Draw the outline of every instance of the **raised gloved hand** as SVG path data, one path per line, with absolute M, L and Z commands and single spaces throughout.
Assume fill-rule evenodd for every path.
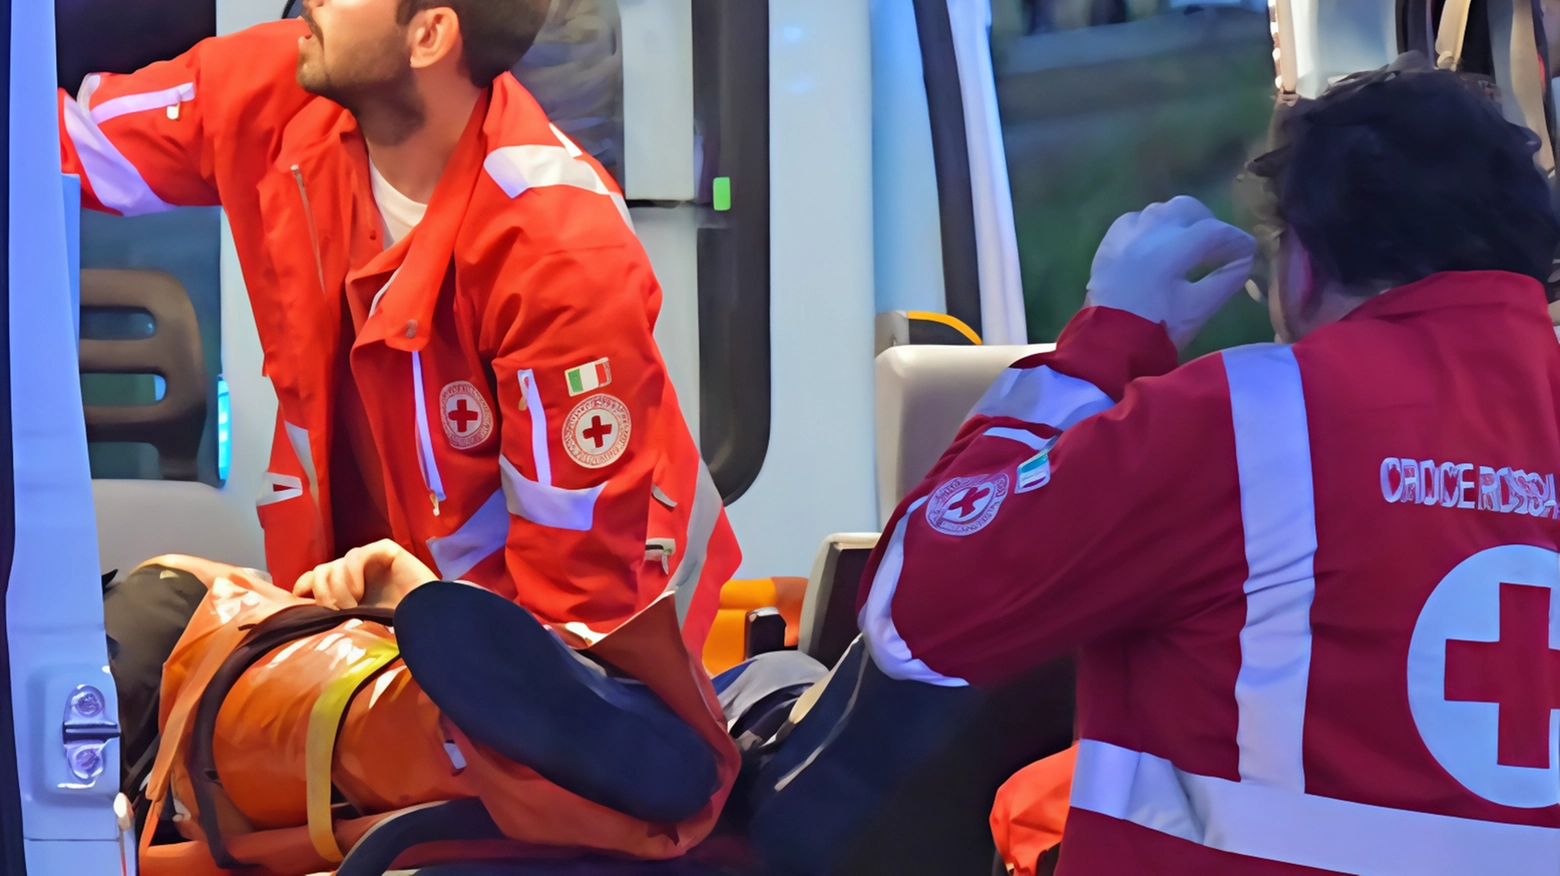
M 1177 348 L 1184 348 L 1208 320 L 1248 281 L 1257 246 L 1253 236 L 1215 218 L 1209 209 L 1194 198 L 1182 196 L 1118 218 L 1106 234 L 1094 258 L 1085 306 L 1100 306 L 1123 310 L 1164 325 Z M 1188 273 L 1200 267 L 1212 270 L 1196 282 L 1188 280 Z

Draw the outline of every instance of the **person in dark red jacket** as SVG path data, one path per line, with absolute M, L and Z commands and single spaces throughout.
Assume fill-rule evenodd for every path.
M 1548 185 L 1534 163 L 1534 138 L 1453 74 L 1402 63 L 1337 87 L 1291 117 L 1288 145 L 1255 164 L 1277 204 L 1271 313 L 1281 343 L 1230 349 L 1177 367 L 1177 352 L 1246 280 L 1255 244 L 1186 197 L 1121 218 L 1106 235 L 1095 261 L 1087 302 L 1049 353 L 1022 360 L 998 379 L 937 465 L 894 513 L 865 573 L 859 618 L 870 668 L 902 704 L 908 683 L 929 703 L 992 690 L 1047 660 L 1077 654 L 1080 746 L 1058 873 L 1076 874 L 1550 874 L 1560 869 L 1560 390 L 1560 349 L 1546 312 L 1546 286 L 1560 233 Z M 851 746 L 849 719 L 803 761 L 794 755 L 764 783 L 772 812 L 797 814 L 787 797 L 837 799 L 893 785 L 880 762 L 868 769 L 830 755 Z M 808 852 L 785 849 L 785 824 L 760 810 L 755 829 L 770 855 L 805 873 Z M 1195 283 L 1185 278 L 1199 264 L 1216 269 Z M 899 721 L 899 734 L 914 734 L 927 722 Z M 865 681 L 847 715 L 870 699 Z

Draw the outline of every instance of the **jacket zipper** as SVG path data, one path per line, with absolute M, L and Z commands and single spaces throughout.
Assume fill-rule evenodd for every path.
M 422 475 L 432 503 L 434 516 L 440 516 L 440 503 L 446 499 L 432 444 L 424 391 L 423 371 L 419 352 L 413 351 L 412 356 L 416 414 L 415 428 L 419 449 L 419 463 Z
M 328 294 L 326 288 L 321 247 L 316 222 L 301 171 L 300 166 L 295 164 L 290 168 L 295 179 L 305 211 L 313 253 L 316 263 L 318 279 L 322 295 Z

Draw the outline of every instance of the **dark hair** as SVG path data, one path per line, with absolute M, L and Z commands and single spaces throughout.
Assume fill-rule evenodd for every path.
M 531 47 L 545 22 L 549 6 L 548 0 L 401 0 L 397 20 L 404 25 L 419 11 L 446 6 L 456 12 L 464 47 L 464 62 L 471 81 L 479 88 L 486 88 L 500 75 L 514 67 Z
M 1560 224 L 1548 184 L 1533 160 L 1541 141 L 1530 129 L 1508 122 L 1483 86 L 1449 71 L 1436 71 L 1417 53 L 1400 59 L 1388 68 L 1344 80 L 1314 101 L 1301 101 L 1275 122 L 1275 139 L 1285 144 L 1252 162 L 1249 172 L 1264 183 L 1271 219 L 1296 235 L 1312 259 L 1317 278 L 1368 294 L 1409 283 L 1442 271 L 1503 270 L 1547 281 L 1560 239 Z

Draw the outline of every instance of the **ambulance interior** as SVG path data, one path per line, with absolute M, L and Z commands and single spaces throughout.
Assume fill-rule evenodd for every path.
M 1222 217 L 1250 226 L 1231 181 L 1265 143 L 1277 89 L 1314 95 L 1339 75 L 1383 65 L 1404 48 L 1432 51 L 1443 0 L 616 0 L 553 0 L 548 27 L 516 72 L 563 129 L 616 175 L 666 295 L 656 335 L 694 433 L 725 500 L 745 557 L 704 657 L 713 671 L 785 642 L 831 665 L 855 636 L 854 593 L 867 554 L 896 502 L 929 470 L 977 398 L 1004 367 L 1055 338 L 1082 299 L 1095 244 L 1116 215 L 1181 193 L 1197 195 Z M 0 768 L 0 845 L 6 873 L 120 873 L 122 841 L 110 812 L 117 758 L 107 739 L 102 774 L 72 780 L 60 755 L 62 698 L 83 681 L 106 686 L 97 577 L 172 552 L 264 568 L 255 506 L 276 415 L 244 286 L 219 207 L 125 219 L 80 210 L 78 188 L 64 180 L 62 246 L 39 247 L 18 198 L 60 196 L 40 156 L 29 177 L 17 152 L 11 158 L 11 372 L 16 484 L 8 621 L 12 713 L 0 733 L 14 735 L 21 772 Z M 987 872 L 992 854 L 986 819 L 995 787 L 959 785 L 961 769 L 982 758 L 1010 758 L 1012 770 L 1071 743 L 1071 670 L 1060 664 L 991 709 L 1030 715 L 1025 743 L 972 732 L 891 806 L 849 872 Z M 181 52 L 199 39 L 298 12 L 298 1 L 266 0 L 56 0 L 52 8 L 2 0 L 11 19 L 11 84 L 74 90 L 88 72 L 128 70 Z M 1476 0 L 1471 19 L 1496 49 L 1470 59 L 1497 81 L 1523 58 L 1509 0 Z M 1188 354 L 1272 338 L 1262 306 L 1241 297 L 1215 319 Z M 63 255 L 73 308 L 48 309 L 36 287 L 23 297 L 16 260 L 30 250 L 39 272 Z M 346 862 L 340 873 L 380 873 L 394 858 L 382 852 Z M 81 447 L 86 465 L 54 465 L 45 477 L 23 467 Z M 1517 94 L 1508 113 L 1532 122 L 1534 102 Z M 1550 132 L 1548 94 L 1539 96 L 1535 128 Z M 27 106 L 13 96 L 12 125 Z

